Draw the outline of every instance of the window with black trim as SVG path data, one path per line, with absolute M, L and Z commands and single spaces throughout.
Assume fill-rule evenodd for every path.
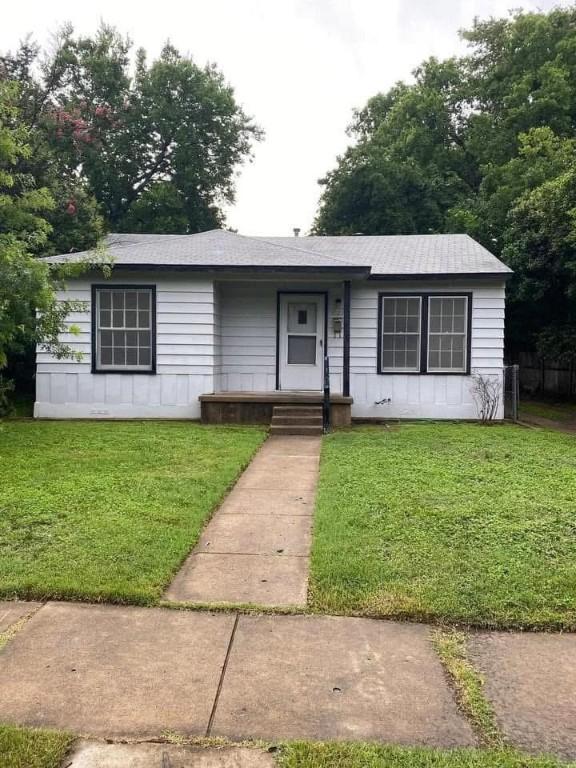
M 421 322 L 421 309 L 422 301 L 421 297 L 407 297 L 382 297 L 382 346 L 381 367 L 383 371 L 397 371 L 416 372 L 420 370 Z
M 153 372 L 155 367 L 155 286 L 122 286 L 106 287 L 94 286 L 93 291 L 94 310 L 93 315 L 94 326 L 93 343 L 93 366 L 95 371 L 118 371 Z
M 469 373 L 470 357 L 470 341 L 471 294 L 433 294 L 429 293 L 413 294 L 379 294 L 379 338 L 378 373 Z

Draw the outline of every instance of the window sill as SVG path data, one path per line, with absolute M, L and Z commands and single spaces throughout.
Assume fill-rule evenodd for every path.
M 124 375 L 128 374 L 133 375 L 156 375 L 156 369 L 145 370 L 139 369 L 108 369 L 92 368 L 90 373 L 99 375 L 104 374 L 117 374 Z

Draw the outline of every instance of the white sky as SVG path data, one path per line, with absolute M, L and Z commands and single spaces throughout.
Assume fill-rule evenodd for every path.
M 303 235 L 312 224 L 320 191 L 317 180 L 335 165 L 336 158 L 349 144 L 345 132 L 354 108 L 363 106 L 370 96 L 408 77 L 421 60 L 432 55 L 443 58 L 465 50 L 456 31 L 469 25 L 475 16 L 505 15 L 509 7 L 546 10 L 555 5 L 569 5 L 568 0 L 366 0 L 165 0 L 157 2 L 142 0 L 20 0 L 5 7 L 0 28 L 0 50 L 12 49 L 29 32 L 41 44 L 63 23 L 70 20 L 81 34 L 92 33 L 102 19 L 130 35 L 136 46 L 144 46 L 152 59 L 168 38 L 180 51 L 191 54 L 198 63 L 216 62 L 234 88 L 238 100 L 266 132 L 265 140 L 256 146 L 254 161 L 242 168 L 237 185 L 237 203 L 228 211 L 228 223 L 244 234 L 291 235 L 293 227 L 301 227 Z

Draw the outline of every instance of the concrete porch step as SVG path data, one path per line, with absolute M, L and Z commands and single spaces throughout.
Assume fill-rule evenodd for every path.
M 282 435 L 317 435 L 322 434 L 323 423 L 322 412 L 322 407 L 317 405 L 304 406 L 280 405 L 273 408 L 271 424 L 271 434 Z
M 271 426 L 270 433 L 273 435 L 307 435 L 312 436 L 317 435 L 321 435 L 323 431 L 322 424 L 316 425 L 296 425 L 274 424 Z
M 275 416 L 309 416 L 313 415 L 322 417 L 322 405 L 316 405 L 305 406 L 297 405 L 279 405 L 274 407 L 273 412 Z
M 271 423 L 273 426 L 278 425 L 307 426 L 322 425 L 323 421 L 321 414 L 317 415 L 277 415 L 276 412 L 273 416 Z

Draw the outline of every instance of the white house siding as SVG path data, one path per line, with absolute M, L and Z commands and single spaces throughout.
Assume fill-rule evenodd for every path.
M 423 375 L 377 374 L 378 292 L 472 292 L 471 371 L 501 377 L 503 369 L 505 294 L 504 281 L 435 281 L 426 282 L 388 281 L 353 283 L 351 303 L 351 342 L 350 387 L 354 402 L 352 409 L 353 417 L 370 418 L 404 418 L 473 419 L 478 416 L 470 389 L 471 376 L 432 374 Z M 375 402 L 390 398 L 390 402 L 378 406 Z M 503 417 L 503 401 L 497 417 Z
M 235 281 L 219 283 L 221 349 L 219 382 L 221 391 L 274 391 L 276 387 L 276 349 L 277 297 L 278 291 L 328 291 L 328 351 L 331 369 L 331 386 L 333 391 L 341 392 L 342 381 L 342 338 L 335 335 L 332 329 L 332 317 L 336 310 L 336 298 L 343 299 L 343 284 L 341 280 L 330 282 L 316 282 L 309 280 L 299 282 Z
M 190 276 L 183 273 L 143 273 L 128 272 L 107 280 L 100 277 L 70 281 L 66 297 L 86 301 L 86 310 L 69 316 L 69 323 L 80 327 L 80 335 L 63 334 L 62 339 L 84 355 L 82 363 L 67 359 L 59 360 L 39 349 L 37 353 L 37 370 L 35 416 L 47 418 L 198 418 L 200 414 L 198 395 L 214 390 L 215 337 L 214 292 L 212 280 L 201 276 Z M 91 283 L 156 285 L 157 374 L 91 373 Z

